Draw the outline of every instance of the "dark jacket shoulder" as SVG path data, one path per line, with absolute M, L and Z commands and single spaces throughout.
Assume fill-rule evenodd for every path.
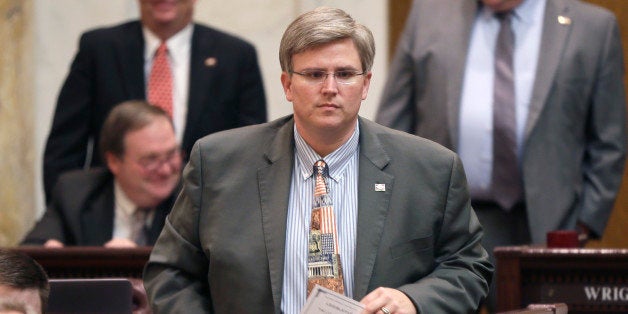
M 246 40 L 236 35 L 202 24 L 198 23 L 194 23 L 194 34 L 195 40 L 208 41 L 215 43 L 224 48 L 231 48 L 235 50 L 231 52 L 239 51 L 242 49 L 254 49 L 253 44 Z

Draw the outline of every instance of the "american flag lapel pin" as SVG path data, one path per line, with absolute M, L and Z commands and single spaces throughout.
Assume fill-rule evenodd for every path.
M 571 23 L 571 19 L 569 17 L 561 15 L 560 14 L 557 18 L 558 23 L 562 25 L 570 25 Z
M 213 57 L 208 57 L 210 58 L 205 59 L 204 64 L 208 67 L 214 67 L 217 63 L 217 59 Z

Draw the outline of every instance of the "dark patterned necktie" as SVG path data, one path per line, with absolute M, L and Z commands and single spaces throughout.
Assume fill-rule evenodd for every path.
M 139 246 L 144 246 L 148 245 L 148 228 L 146 224 L 147 217 L 150 209 L 144 208 L 137 208 L 132 217 L 133 220 L 132 225 L 131 239 Z
M 497 16 L 500 21 L 500 27 L 495 52 L 495 69 L 493 115 L 493 163 L 491 189 L 494 201 L 500 205 L 504 210 L 510 210 L 522 197 L 522 181 L 517 158 L 515 92 L 513 60 L 514 42 L 514 34 L 511 27 L 511 13 L 504 13 Z
M 313 208 L 311 214 L 311 225 L 309 234 L 308 257 L 308 277 L 307 294 L 309 295 L 313 288 L 317 284 L 344 295 L 344 287 L 342 271 L 338 245 L 337 227 L 332 203 L 325 180 L 328 178 L 328 168 L 326 164 L 323 160 L 319 160 L 314 164 L 315 186 L 313 204 Z

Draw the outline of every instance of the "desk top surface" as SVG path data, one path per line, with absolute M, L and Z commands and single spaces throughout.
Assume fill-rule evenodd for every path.
M 506 247 L 496 247 L 494 253 L 496 257 L 513 257 L 517 256 L 522 257 L 549 256 L 563 256 L 602 257 L 628 257 L 628 249 L 610 248 L 549 248 L 542 246 L 508 246 Z

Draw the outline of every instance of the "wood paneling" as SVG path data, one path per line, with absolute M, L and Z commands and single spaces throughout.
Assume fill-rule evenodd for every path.
M 33 109 L 31 96 L 34 85 L 32 78 L 29 74 L 32 67 L 31 50 L 32 32 L 30 32 L 32 11 L 32 0 L 0 0 L 0 41 L 2 45 L 0 52 L 0 205 L 0 246 L 10 246 L 18 243 L 22 235 L 31 227 L 32 219 L 36 212 L 34 204 L 35 176 L 36 165 L 34 161 L 34 122 L 35 113 Z
M 407 16 L 411 8 L 412 0 L 389 0 L 388 3 L 389 8 L 388 12 L 389 22 L 389 41 L 388 54 L 390 60 L 393 57 L 399 37 L 404 27 Z
M 544 248 L 528 246 L 514 246 L 512 247 L 496 247 L 495 254 L 497 269 L 497 312 L 512 310 L 524 307 L 529 304 L 539 303 L 543 304 L 563 302 L 568 305 L 569 313 L 626 313 L 628 309 L 628 301 L 624 295 L 613 294 L 609 292 L 601 293 L 590 293 L 594 291 L 599 292 L 603 289 L 613 291 L 623 290 L 628 279 L 628 249 L 608 249 Z
M 623 175 L 623 183 L 605 233 L 600 241 L 590 241 L 587 247 L 608 247 L 613 248 L 628 247 L 628 237 L 625 236 L 628 223 L 628 164 Z M 411 6 L 412 0 L 389 0 L 389 41 L 389 56 L 393 57 L 397 41 L 401 32 Z M 628 1 L 612 0 L 588 0 L 586 1 L 609 9 L 617 16 L 622 36 L 622 44 L 624 52 L 624 67 L 628 69 Z M 628 89 L 628 76 L 625 76 L 624 81 L 627 91 Z

